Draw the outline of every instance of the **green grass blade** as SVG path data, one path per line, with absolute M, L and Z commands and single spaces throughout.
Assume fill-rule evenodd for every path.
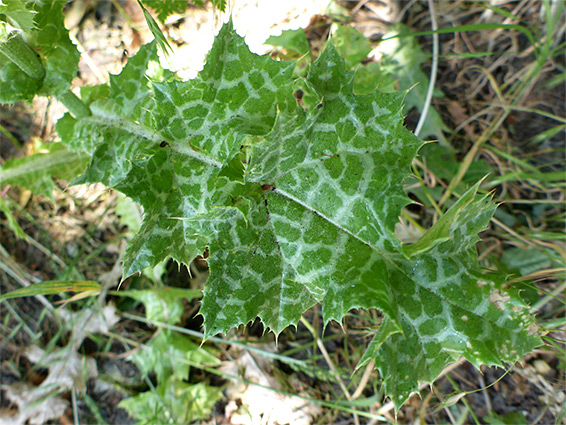
M 526 24 L 527 22 L 521 19 L 510 12 L 506 10 L 493 5 L 487 4 L 480 4 L 480 6 L 492 11 L 498 14 L 514 20 L 520 22 L 521 22 Z
M 92 292 L 88 295 L 95 295 L 100 293 L 100 284 L 93 281 L 44 281 L 22 288 L 15 290 L 0 296 L 0 301 L 3 301 L 7 299 L 30 296 L 43 295 L 58 294 L 71 291 L 71 292 L 80 293 Z
M 524 34 L 529 40 L 532 46 L 536 48 L 536 44 L 532 33 L 525 27 L 515 24 L 483 23 L 485 24 L 471 24 L 439 29 L 435 31 L 427 31 L 410 33 L 398 34 L 397 35 L 381 39 L 380 41 L 384 41 L 395 38 L 402 37 L 412 37 L 437 34 L 457 33 L 471 31 L 481 31 L 497 29 L 503 29 L 516 30 Z

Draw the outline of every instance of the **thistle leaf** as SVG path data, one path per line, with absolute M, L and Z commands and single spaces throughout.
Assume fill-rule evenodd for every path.
M 479 268 L 475 243 L 479 240 L 477 233 L 485 229 L 496 208 L 489 196 L 477 195 L 479 183 L 473 187 L 415 244 L 406 248 L 411 258 L 398 260 L 394 267 L 389 267 L 393 295 L 397 302 L 402 333 L 398 333 L 383 341 L 379 331 L 362 360 L 362 365 L 373 357 L 384 380 L 386 392 L 398 408 L 406 401 L 411 392 L 417 391 L 419 384 L 433 381 L 445 366 L 463 356 L 478 368 L 481 364 L 496 365 L 517 361 L 541 343 L 533 318 L 529 316 L 517 291 L 503 290 L 504 279 L 500 276 L 482 272 Z
M 205 287 L 201 310 L 207 338 L 258 318 L 276 334 L 297 322 L 306 309 L 321 301 L 324 320 L 340 321 L 351 308 L 376 308 L 382 311 L 385 320 L 359 365 L 374 358 L 397 408 L 421 382 L 431 382 L 446 364 L 464 355 L 475 365 L 517 360 L 541 341 L 517 294 L 504 288 L 504 278 L 481 271 L 474 246 L 496 208 L 474 185 L 416 244 L 404 247 L 393 232 L 402 208 L 410 202 L 403 190 L 403 181 L 409 176 L 411 163 L 423 143 L 403 127 L 403 94 L 375 92 L 363 95 L 353 95 L 353 74 L 330 42 L 311 66 L 303 85 L 318 102 L 306 110 L 292 98 L 294 62 L 279 62 L 252 54 L 229 22 L 220 32 L 198 78 L 185 82 L 164 78 L 151 80 L 143 77 L 156 47 L 143 48 L 119 76 L 113 77 L 110 90 L 94 89 L 84 93 L 93 115 L 79 120 L 66 116 L 59 126 L 67 144 L 93 155 L 82 182 L 100 181 L 125 193 L 144 208 L 144 221 L 137 235 L 130 243 L 124 258 L 124 276 L 152 267 L 168 257 L 186 265 L 209 248 L 210 277 Z M 129 86 L 142 80 L 135 95 Z

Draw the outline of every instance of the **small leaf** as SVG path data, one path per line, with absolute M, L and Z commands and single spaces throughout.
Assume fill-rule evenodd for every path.
M 384 71 L 379 63 L 373 62 L 358 67 L 355 72 L 354 81 L 354 92 L 359 95 L 370 94 L 377 89 L 381 92 L 388 93 L 396 92 L 397 81 L 388 73 Z
M 437 245 L 450 240 L 450 236 L 454 226 L 457 221 L 465 212 L 466 208 L 469 208 L 474 201 L 477 192 L 481 183 L 481 180 L 471 189 L 467 191 L 465 195 L 461 197 L 455 205 L 432 226 L 415 244 L 404 246 L 404 251 L 409 257 L 426 252 L 432 249 Z
M 30 190 L 37 195 L 39 194 L 47 197 L 53 199 L 52 191 L 54 186 L 52 179 L 57 178 L 66 180 L 70 180 L 79 174 L 83 171 L 88 157 L 84 154 L 68 150 L 62 143 L 53 143 L 49 144 L 45 144 L 40 148 L 40 152 L 26 157 L 7 160 L 0 169 L 0 184 L 4 185 L 11 184 L 26 188 Z
M 303 29 L 298 29 L 296 30 L 285 30 L 278 36 L 270 36 L 265 43 L 272 46 L 281 47 L 286 51 L 288 59 L 297 59 L 307 55 L 312 59 L 312 55 L 309 43 Z
M 188 301 L 201 296 L 201 290 L 196 290 L 164 286 L 155 289 L 143 290 L 111 291 L 111 294 L 118 296 L 126 296 L 138 300 L 144 304 L 146 311 L 146 316 L 149 320 L 174 324 L 178 323 L 184 310 L 183 299 Z
M 167 56 L 173 50 L 158 25 L 155 21 L 151 15 L 145 8 L 140 0 L 138 0 L 138 4 L 142 10 L 145 19 L 148 26 L 158 45 L 161 49 L 164 55 Z M 179 5 L 175 3 L 172 3 L 171 6 L 173 6 L 170 11 L 174 10 L 174 7 Z M 160 17 L 160 19 L 163 15 L 163 11 Z
M 116 205 L 115 212 L 119 217 L 120 226 L 128 227 L 129 231 L 135 234 L 139 231 L 142 221 L 142 214 L 138 204 L 134 202 L 129 198 L 122 195 L 118 197 L 118 201 Z
M 133 397 L 122 400 L 118 406 L 127 410 L 130 415 L 138 419 L 139 423 L 150 424 L 179 423 L 189 423 L 209 416 L 213 407 L 222 396 L 221 388 L 209 386 L 204 383 L 188 384 L 171 377 L 156 387 L 156 391 L 148 391 Z
M 352 27 L 334 24 L 332 30 L 332 35 L 331 39 L 338 52 L 345 62 L 347 67 L 350 69 L 361 63 L 371 51 L 372 47 L 370 43 L 359 31 Z
M 180 380 L 184 380 L 188 379 L 189 373 L 189 363 L 204 365 L 206 364 L 213 365 L 220 363 L 216 356 L 185 336 L 174 332 L 163 331 L 146 343 L 144 347 L 133 355 L 132 359 L 139 368 L 142 373 L 147 376 L 152 372 L 155 373 L 159 382 L 163 382 L 169 379 L 172 375 Z
M 372 340 L 367 348 L 356 366 L 355 371 L 357 371 L 364 366 L 366 366 L 371 360 L 375 359 L 382 344 L 392 335 L 397 333 L 401 333 L 403 331 L 394 323 L 386 318 L 382 323 L 379 328 L 375 336 Z
M 482 419 L 488 424 L 495 425 L 525 425 L 528 423 L 524 415 L 520 412 L 510 412 L 505 415 L 499 415 L 492 411 Z M 562 422 L 556 421 L 555 424 L 558 424 Z
M 29 34 L 32 46 L 44 61 L 46 75 L 39 93 L 45 95 L 58 95 L 69 89 L 72 80 L 76 77 L 78 70 L 78 62 L 80 54 L 69 38 L 69 31 L 65 28 L 63 11 L 66 1 L 49 0 L 42 2 L 33 2 L 33 11 L 38 13 L 35 16 L 36 29 Z
M 7 299 L 30 296 L 43 295 L 60 294 L 66 292 L 74 292 L 78 293 L 85 292 L 90 292 L 91 297 L 100 293 L 100 284 L 93 281 L 45 281 L 43 282 L 36 283 L 27 287 L 18 289 L 7 293 L 0 296 L 0 301 L 3 301 Z
M 518 270 L 521 275 L 524 276 L 536 271 L 549 267 L 551 263 L 550 257 L 543 251 L 533 248 L 526 248 L 513 247 L 505 250 L 501 258 L 501 259 L 511 270 Z
M 9 18 L 12 23 L 20 29 L 24 31 L 28 31 L 34 29 L 34 17 L 35 13 L 31 10 L 26 8 L 26 2 L 22 0 L 3 0 L 0 4 L 0 15 L 4 15 Z
M 79 53 L 75 45 L 70 40 L 68 31 L 65 27 L 63 11 L 66 1 L 48 0 L 41 2 L 24 2 L 12 0 L 6 5 L 0 5 L 0 14 L 7 14 L 24 33 L 25 46 L 38 66 L 26 67 L 27 72 L 33 71 L 32 76 L 37 74 L 38 78 L 32 78 L 19 68 L 14 62 L 24 59 L 24 53 L 18 54 L 10 60 L 5 54 L 0 53 L 0 102 L 9 104 L 19 100 L 31 101 L 36 94 L 60 96 L 69 89 L 72 79 L 77 76 Z M 6 31 L 5 23 L 0 19 L 0 39 L 2 33 Z M 33 16 L 33 23 L 29 22 Z

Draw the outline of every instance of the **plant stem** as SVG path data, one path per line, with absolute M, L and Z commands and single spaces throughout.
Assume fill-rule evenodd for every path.
M 431 22 L 433 33 L 433 58 L 430 79 L 425 101 L 423 106 L 421 115 L 414 133 L 418 137 L 426 121 L 429 108 L 431 104 L 436 81 L 438 66 L 439 44 L 439 37 L 437 32 L 438 26 L 436 19 L 436 15 L 433 0 L 428 0 L 429 11 L 431 18 Z
M 84 118 L 90 116 L 91 112 L 88 106 L 80 99 L 69 89 L 57 97 L 60 102 L 77 118 Z
M 26 74 L 32 78 L 38 80 L 42 80 L 45 76 L 45 70 L 41 62 L 34 52 L 16 32 L 12 32 L 8 37 L 6 41 L 0 44 L 0 53 L 4 54 L 9 60 L 15 64 Z

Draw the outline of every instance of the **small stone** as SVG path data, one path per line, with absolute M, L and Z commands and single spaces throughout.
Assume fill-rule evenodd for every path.
M 552 369 L 544 360 L 538 359 L 533 362 L 533 365 L 537 372 L 542 375 L 549 375 L 552 371 Z

